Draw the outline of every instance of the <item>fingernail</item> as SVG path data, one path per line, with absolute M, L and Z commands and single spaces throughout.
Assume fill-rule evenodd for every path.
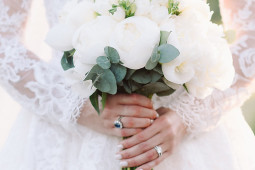
M 122 158 L 123 157 L 119 154 L 116 154 L 115 157 L 117 160 L 121 160 Z
M 117 145 L 118 151 L 124 150 L 123 149 L 123 145 L 119 144 L 121 145 Z
M 128 165 L 129 164 L 125 161 L 121 161 L 120 164 L 121 167 L 127 167 Z
M 158 119 L 159 115 L 159 114 L 157 114 L 156 116 Z
M 151 120 L 151 124 L 155 121 L 151 119 L 150 122 Z

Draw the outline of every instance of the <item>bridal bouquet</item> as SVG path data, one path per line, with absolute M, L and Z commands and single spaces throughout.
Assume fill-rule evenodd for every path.
M 99 113 L 99 108 L 98 97 L 102 97 L 103 106 L 104 106 L 107 94 L 126 93 L 138 93 L 149 97 L 155 94 L 160 96 L 169 95 L 177 89 L 182 87 L 186 89 L 188 93 L 198 98 L 204 98 L 211 94 L 214 89 L 225 90 L 231 85 L 234 75 L 234 71 L 231 53 L 225 39 L 222 27 L 212 23 L 210 20 L 212 15 L 209 8 L 208 4 L 201 0 L 87 0 L 79 1 L 75 0 L 67 3 L 59 14 L 59 23 L 54 26 L 49 32 L 46 39 L 47 43 L 57 50 L 63 51 L 64 55 L 61 61 L 62 66 L 73 89 L 83 96 L 89 96 L 94 107 Z

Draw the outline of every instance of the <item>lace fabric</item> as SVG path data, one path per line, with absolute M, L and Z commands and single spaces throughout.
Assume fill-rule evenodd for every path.
M 40 60 L 23 46 L 22 39 L 23 30 L 28 16 L 31 2 L 30 0 L 22 0 L 14 1 L 4 0 L 0 2 L 1 13 L 0 11 L 0 82 L 10 94 L 14 98 L 24 107 L 49 121 L 54 124 L 60 124 L 68 129 L 70 128 L 70 125 L 74 125 L 80 113 L 80 110 L 86 100 L 73 93 L 68 85 L 67 86 L 61 73 L 50 64 Z

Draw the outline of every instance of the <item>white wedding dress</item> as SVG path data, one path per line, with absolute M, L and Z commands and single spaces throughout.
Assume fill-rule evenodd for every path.
M 87 99 L 82 99 L 71 91 L 69 86 L 65 84 L 59 64 L 60 57 L 57 53 L 51 63 L 46 63 L 40 60 L 24 47 L 22 40 L 23 27 L 29 14 L 31 0 L 0 0 L 0 82 L 10 94 L 14 98 L 24 107 L 24 111 L 20 114 L 0 155 L 0 170 L 120 170 L 119 163 L 114 157 L 119 138 L 98 133 L 90 129 L 77 125 L 76 121 L 81 107 Z M 154 103 L 157 107 L 162 106 L 169 107 L 179 114 L 188 128 L 189 134 L 170 157 L 169 157 L 154 170 L 255 170 L 255 139 L 253 134 L 243 117 L 240 108 L 242 104 L 254 90 L 255 86 L 255 12 L 255 0 L 221 0 L 221 7 L 226 29 L 236 29 L 238 40 L 232 45 L 232 49 L 236 71 L 236 77 L 232 87 L 225 92 L 215 91 L 213 95 L 204 100 L 199 100 L 194 98 L 181 89 L 171 96 L 162 98 L 154 97 Z M 44 0 L 48 19 L 51 26 L 57 21 L 57 14 L 67 0 Z

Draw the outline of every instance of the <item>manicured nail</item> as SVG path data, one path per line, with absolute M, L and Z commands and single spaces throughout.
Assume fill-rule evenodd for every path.
M 155 121 L 151 119 L 150 122 L 151 120 L 151 124 Z
M 158 119 L 159 115 L 159 114 L 157 114 L 156 116 Z
M 117 160 L 121 160 L 122 158 L 123 157 L 119 154 L 116 154 L 115 157 Z
M 124 150 L 123 149 L 123 145 L 119 144 L 118 146 L 117 144 L 118 151 Z
M 120 164 L 121 167 L 127 167 L 128 165 L 129 164 L 125 161 L 121 161 Z

